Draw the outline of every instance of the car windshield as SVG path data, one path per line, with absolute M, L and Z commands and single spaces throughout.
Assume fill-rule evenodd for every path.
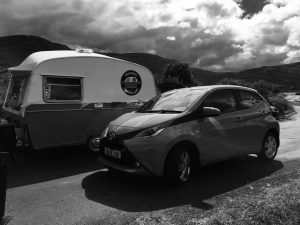
M 183 112 L 200 97 L 205 93 L 205 90 L 189 89 L 186 89 L 182 90 L 178 90 L 171 92 L 164 93 L 155 97 L 149 101 L 147 102 L 141 107 L 136 111 L 138 112 L 144 112 L 165 113 L 179 113 Z

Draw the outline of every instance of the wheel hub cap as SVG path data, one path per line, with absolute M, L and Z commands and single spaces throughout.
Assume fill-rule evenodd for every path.
M 180 180 L 184 182 L 187 181 L 188 178 L 190 174 L 191 168 L 191 160 L 190 156 L 188 152 L 183 152 L 180 158 L 179 164 Z
M 265 150 L 266 155 L 268 158 L 272 158 L 276 153 L 277 144 L 275 138 L 272 136 L 268 136 L 265 142 L 265 144 L 266 152 Z

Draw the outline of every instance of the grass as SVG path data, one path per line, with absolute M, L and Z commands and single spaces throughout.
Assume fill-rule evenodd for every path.
M 271 178 L 267 178 L 257 183 L 247 185 L 230 193 L 224 194 L 222 203 L 210 211 L 202 213 L 197 216 L 188 219 L 189 216 L 186 216 L 186 222 L 179 219 L 170 220 L 175 224 L 200 225 L 232 225 L 247 224 L 278 225 L 283 224 L 296 225 L 300 224 L 300 170 L 294 170 L 291 172 L 281 174 Z
M 147 224 L 156 225 L 160 224 L 173 225 L 185 224 L 186 225 L 236 225 L 245 224 L 254 225 L 258 224 L 263 225 L 279 225 L 283 224 L 296 225 L 300 225 L 300 170 L 294 170 L 293 172 L 281 174 L 276 176 L 271 179 L 267 178 L 255 184 L 249 184 L 232 192 L 226 193 L 221 196 L 217 196 L 213 199 L 207 200 L 219 205 L 208 211 L 201 211 L 189 208 L 190 207 L 183 208 L 182 207 L 178 213 L 178 209 L 171 209 L 161 213 L 152 217 L 147 216 L 139 217 L 130 224 L 136 225 Z

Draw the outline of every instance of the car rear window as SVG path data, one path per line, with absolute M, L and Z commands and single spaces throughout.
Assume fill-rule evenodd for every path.
M 239 95 L 238 101 L 239 109 L 242 110 L 249 109 L 254 107 L 263 101 L 261 97 L 255 93 L 254 92 L 246 91 L 238 91 Z
M 218 90 L 209 95 L 203 102 L 202 105 L 202 107 L 211 107 L 218 108 L 221 112 L 222 114 L 232 112 L 237 110 L 235 97 L 233 91 L 231 90 Z

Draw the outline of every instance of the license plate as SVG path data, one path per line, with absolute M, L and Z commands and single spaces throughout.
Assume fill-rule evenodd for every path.
M 121 159 L 121 152 L 119 150 L 115 150 L 110 148 L 105 147 L 104 152 L 104 154 L 118 159 Z

